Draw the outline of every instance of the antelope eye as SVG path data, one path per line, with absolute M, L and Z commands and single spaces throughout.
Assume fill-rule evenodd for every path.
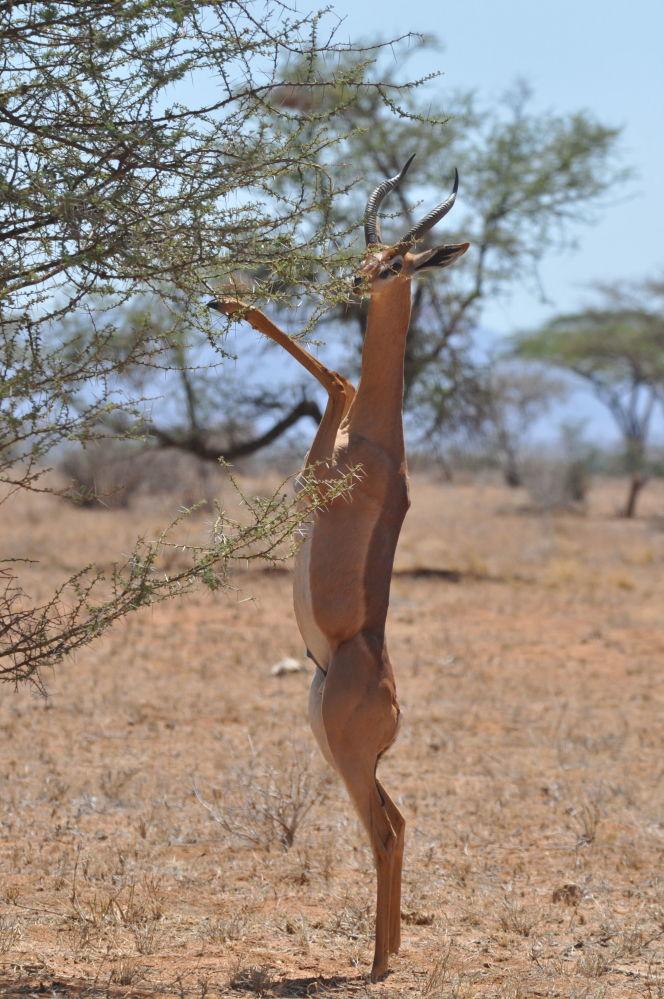
M 403 259 L 400 257 L 396 257 L 390 261 L 389 266 L 379 272 L 378 278 L 383 279 L 400 273 L 403 267 Z

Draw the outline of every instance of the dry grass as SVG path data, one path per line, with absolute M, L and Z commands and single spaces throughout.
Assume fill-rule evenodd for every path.
M 417 999 L 664 999 L 664 768 L 662 713 L 664 699 L 662 594 L 664 486 L 655 484 L 644 494 L 642 518 L 631 524 L 612 517 L 622 497 L 622 484 L 604 484 L 591 495 L 588 515 L 528 515 L 524 497 L 490 485 L 442 486 L 418 478 L 398 557 L 389 636 L 405 716 L 401 738 L 380 769 L 408 820 L 402 952 L 385 983 L 369 986 L 374 885 L 369 850 L 339 786 L 309 756 L 306 674 L 269 675 L 278 658 L 303 654 L 291 611 L 288 573 L 240 571 L 230 595 L 195 594 L 182 603 L 137 614 L 47 680 L 51 697 L 3 688 L 0 713 L 0 996 L 23 989 L 84 996 L 287 997 Z M 43 564 L 26 568 L 28 588 L 37 595 L 81 561 L 108 559 L 157 522 L 146 505 L 120 512 L 80 511 L 38 496 L 3 510 L 7 554 L 40 552 Z M 213 810 L 201 807 L 194 785 Z
M 271 758 L 273 747 L 269 746 L 261 750 L 250 742 L 250 758 L 249 763 L 224 774 L 223 785 L 212 787 L 212 801 L 207 801 L 195 785 L 194 790 L 197 799 L 215 821 L 235 840 L 267 851 L 275 844 L 287 850 L 294 845 L 295 838 L 317 801 L 322 802 L 326 780 L 320 773 L 321 765 L 319 761 L 314 762 L 312 748 L 303 744 L 281 747 L 276 765 L 265 761 Z

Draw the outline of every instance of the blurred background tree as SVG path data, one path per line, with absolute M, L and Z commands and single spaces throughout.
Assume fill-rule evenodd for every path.
M 505 483 L 511 488 L 523 486 L 523 469 L 530 433 L 535 423 L 549 411 L 554 404 L 565 397 L 567 388 L 560 378 L 556 378 L 532 365 L 510 363 L 503 360 L 489 364 L 485 373 L 483 417 L 484 437 L 488 451 L 496 456 L 500 462 Z
M 629 477 L 629 489 L 621 515 L 630 518 L 635 515 L 639 496 L 649 477 L 649 437 L 657 404 L 664 400 L 664 283 L 660 278 L 641 282 L 598 286 L 598 302 L 578 313 L 555 317 L 539 329 L 519 336 L 515 345 L 515 356 L 570 372 L 582 379 L 612 416 L 621 435 L 623 468 Z
M 367 304 L 348 293 L 353 260 L 362 252 L 360 225 L 367 193 L 376 182 L 397 172 L 411 151 L 418 155 L 404 187 L 386 204 L 385 239 L 395 238 L 413 225 L 417 215 L 447 192 L 455 165 L 461 173 L 461 193 L 454 213 L 445 223 L 450 239 L 471 239 L 471 252 L 442 282 L 420 280 L 414 289 L 412 317 L 405 362 L 405 396 L 409 435 L 413 444 L 441 442 L 457 433 L 477 433 L 489 415 L 486 406 L 489 380 L 478 359 L 484 306 L 525 280 L 538 288 L 538 265 L 547 252 L 569 248 L 583 223 L 590 222 L 609 194 L 629 173 L 619 164 L 619 131 L 583 113 L 564 116 L 533 111 L 531 90 L 522 82 L 490 106 L 482 106 L 473 93 L 452 93 L 445 102 L 434 103 L 426 89 L 399 90 L 399 116 L 382 88 L 366 88 L 351 101 L 348 82 L 362 72 L 362 59 L 352 54 L 338 64 L 336 90 L 310 86 L 312 66 L 296 61 L 289 71 L 292 83 L 276 88 L 272 114 L 301 141 L 314 143 L 316 123 L 333 109 L 337 143 L 315 150 L 316 166 L 344 195 L 312 207 L 302 226 L 312 244 L 324 230 L 337 248 L 336 266 L 325 270 L 314 256 L 303 262 L 304 284 L 294 285 L 289 268 L 251 263 L 241 254 L 233 278 L 243 295 L 270 296 L 272 310 L 291 329 L 293 295 L 300 295 L 297 316 L 306 331 L 315 326 L 328 343 L 325 357 L 351 377 L 358 375 Z M 150 414 L 137 421 L 150 445 L 177 447 L 213 460 L 250 454 L 275 441 L 302 417 L 319 418 L 321 401 L 314 386 L 298 371 L 278 366 L 276 377 L 265 353 L 265 372 L 251 371 L 251 383 L 233 389 L 206 350 L 208 332 L 192 325 L 186 306 L 180 317 L 189 323 L 181 367 L 197 358 L 195 395 L 200 401 L 195 425 L 180 373 L 169 382 L 180 400 L 179 406 L 150 403 Z M 286 169 L 274 177 L 274 189 L 287 204 L 302 196 L 300 173 Z M 381 76 L 398 89 L 407 51 L 401 48 L 401 70 L 385 69 Z M 149 306 L 157 330 L 169 324 L 168 315 Z M 128 356 L 124 373 L 136 367 Z M 235 416 L 242 412 L 243 435 Z

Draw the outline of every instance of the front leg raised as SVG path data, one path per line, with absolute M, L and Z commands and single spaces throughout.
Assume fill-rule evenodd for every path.
M 354 386 L 346 379 L 336 372 L 329 369 L 291 337 L 272 322 L 263 312 L 235 299 L 219 299 L 209 303 L 209 307 L 230 316 L 236 316 L 249 322 L 252 327 L 279 345 L 298 361 L 308 372 L 312 374 L 327 392 L 328 400 L 319 428 L 307 458 L 307 466 L 328 459 L 332 452 L 338 428 L 349 409 L 356 393 Z

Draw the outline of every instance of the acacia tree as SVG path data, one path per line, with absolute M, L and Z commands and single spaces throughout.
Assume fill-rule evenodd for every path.
M 658 279 L 634 284 L 598 286 L 599 300 L 597 304 L 577 313 L 555 317 L 539 329 L 518 336 L 515 341 L 515 354 L 520 357 L 542 362 L 570 372 L 582 379 L 596 397 L 610 412 L 622 437 L 624 469 L 629 476 L 629 489 L 621 515 L 628 518 L 635 516 L 639 496 L 648 479 L 648 445 L 654 412 L 658 403 L 664 403 L 664 282 Z
M 252 273 L 257 298 L 269 291 L 285 302 L 313 288 L 312 268 L 323 274 L 335 263 L 337 229 L 330 208 L 340 185 L 323 166 L 324 152 L 346 136 L 338 115 L 367 89 L 395 101 L 397 88 L 370 81 L 373 48 L 357 49 L 352 65 L 334 69 L 322 56 L 347 56 L 350 47 L 338 43 L 323 14 L 301 14 L 277 0 L 265 7 L 252 0 L 176 0 L 172 2 L 92 0 L 37 1 L 0 4 L 0 478 L 5 498 L 18 490 L 50 488 L 44 476 L 51 448 L 65 440 L 86 441 L 107 430 L 110 419 L 125 425 L 141 412 L 140 400 L 117 395 L 117 376 L 132 366 L 156 365 L 173 351 L 172 325 L 143 324 L 123 342 L 117 318 L 123 304 L 149 292 L 169 311 L 186 310 L 189 325 L 206 337 L 217 360 L 224 356 L 201 302 L 204 292 L 234 277 L 240 267 Z M 0 602 L 0 678 L 28 678 L 98 634 L 127 610 L 180 591 L 197 576 L 219 586 L 226 561 L 255 542 L 264 553 L 274 552 L 274 537 L 285 537 L 296 515 L 275 499 L 275 507 L 257 509 L 253 528 L 234 531 L 221 527 L 208 550 L 195 552 L 175 582 L 158 571 L 160 546 L 141 546 L 107 578 L 86 569 L 43 605 L 31 606 L 11 562 L 1 566 L 5 587 Z M 325 107 L 308 114 L 290 112 L 275 100 L 294 60 L 304 76 L 292 86 L 331 92 Z M 285 171 L 294 182 L 286 194 L 277 181 Z

